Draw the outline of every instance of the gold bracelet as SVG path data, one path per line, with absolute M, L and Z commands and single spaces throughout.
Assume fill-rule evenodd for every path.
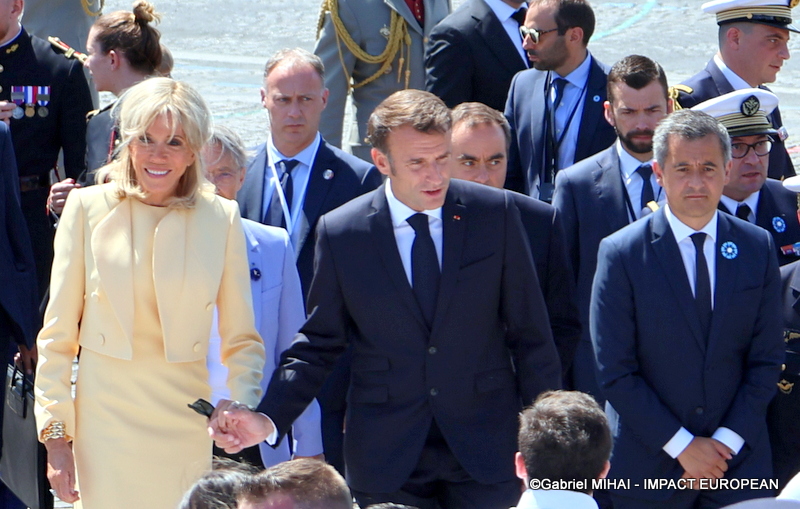
M 71 442 L 71 438 L 66 433 L 66 429 L 65 425 L 63 421 L 53 421 L 42 431 L 41 436 L 42 442 L 45 442 L 49 440 L 56 439 L 64 438 Z

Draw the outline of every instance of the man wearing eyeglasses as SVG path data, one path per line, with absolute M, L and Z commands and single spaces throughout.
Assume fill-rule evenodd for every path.
M 704 102 L 694 107 L 715 117 L 726 127 L 731 136 L 732 156 L 732 166 L 729 183 L 725 185 L 721 199 L 719 209 L 766 229 L 771 233 L 778 251 L 779 264 L 783 265 L 799 259 L 791 247 L 800 240 L 800 224 L 797 213 L 797 195 L 783 187 L 780 181 L 767 178 L 770 161 L 770 150 L 775 150 L 773 139 L 778 135 L 769 120 L 769 115 L 777 108 L 778 98 L 770 92 L 762 89 L 742 89 Z
M 792 25 L 791 8 L 796 4 L 797 0 L 714 0 L 702 4 L 703 12 L 715 14 L 718 26 L 719 52 L 710 60 L 704 69 L 671 90 L 673 98 L 678 99 L 676 107 L 691 108 L 702 102 L 727 93 L 747 88 L 759 88 L 776 81 L 777 75 L 785 61 L 791 58 L 788 45 L 791 32 L 798 33 L 798 29 Z M 773 147 L 769 156 L 769 177 L 779 179 L 796 175 L 790 156 L 783 145 L 788 133 L 783 125 L 778 107 L 770 114 L 770 120 L 776 132 L 773 136 Z
M 536 0 L 530 2 L 524 25 L 520 29 L 525 49 L 533 69 L 517 74 L 511 84 L 505 110 L 512 132 L 506 188 L 524 193 L 547 202 L 551 202 L 556 172 L 611 146 L 616 138 L 614 130 L 604 119 L 603 107 L 606 97 L 607 67 L 595 59 L 586 48 L 595 28 L 595 17 L 591 7 L 585 0 Z

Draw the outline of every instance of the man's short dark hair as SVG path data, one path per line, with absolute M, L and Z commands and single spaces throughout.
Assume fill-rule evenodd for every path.
M 635 90 L 640 90 L 656 80 L 661 86 L 663 90 L 665 99 L 668 99 L 668 84 L 666 75 L 662 67 L 656 62 L 647 57 L 639 55 L 630 55 L 625 57 L 613 65 L 608 75 L 607 82 L 607 96 L 610 103 L 614 103 L 613 93 L 614 89 L 613 85 L 617 83 L 623 83 L 631 88 Z
M 511 139 L 510 126 L 508 121 L 502 113 L 480 102 L 466 102 L 458 105 L 452 110 L 452 116 L 453 130 L 458 125 L 463 123 L 466 127 L 471 129 L 485 124 L 496 125 L 502 129 L 506 143 L 506 149 L 510 147 Z
M 252 477 L 241 490 L 240 499 L 253 503 L 264 503 L 273 496 L 282 496 L 291 498 L 296 509 L 352 509 L 353 505 L 351 493 L 343 477 L 331 466 L 321 461 L 304 458 L 281 463 L 265 470 L 257 475 Z
M 572 481 L 585 481 L 587 488 L 586 492 L 591 491 L 592 480 L 599 478 L 610 456 L 612 448 L 612 438 L 606 416 L 594 399 L 585 393 L 574 391 L 549 391 L 540 395 L 532 406 L 523 411 L 520 417 L 521 422 L 518 437 L 518 446 L 528 474 L 528 479 L 540 479 Z
M 246 485 L 250 478 L 258 472 L 258 468 L 246 463 L 240 463 L 226 458 L 215 458 L 212 470 L 203 475 L 186 493 L 178 509 L 235 509 L 240 491 Z
M 444 134 L 451 130 L 452 124 L 452 119 L 450 111 L 441 99 L 426 91 L 411 89 L 407 89 L 393 93 L 376 107 L 369 119 L 367 137 L 372 147 L 388 155 L 388 137 L 393 130 L 408 126 L 419 132 L 427 134 Z
M 551 5 L 556 8 L 555 19 L 559 35 L 564 35 L 569 28 L 580 27 L 583 31 L 583 45 L 587 46 L 595 28 L 595 16 L 593 10 L 588 2 L 584 0 L 532 0 L 529 6 L 534 4 L 545 5 Z

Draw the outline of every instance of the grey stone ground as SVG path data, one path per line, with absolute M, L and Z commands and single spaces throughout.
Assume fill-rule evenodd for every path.
M 152 0 L 164 17 L 161 27 L 164 43 L 172 50 L 176 63 L 173 77 L 189 82 L 201 91 L 213 111 L 215 122 L 235 129 L 249 147 L 264 141 L 267 129 L 267 117 L 260 105 L 259 92 L 263 66 L 268 56 L 280 48 L 297 46 L 311 50 L 315 39 L 319 8 L 319 0 L 181 0 Z M 703 68 L 716 49 L 716 25 L 712 16 L 702 14 L 699 0 L 641 0 L 622 2 L 594 0 L 593 4 L 597 18 L 597 30 L 590 44 L 591 53 L 608 65 L 629 54 L 642 54 L 657 60 L 667 71 L 670 83 L 678 83 Z M 783 118 L 790 134 L 787 146 L 800 150 L 800 91 L 794 85 L 800 78 L 800 65 L 789 59 L 770 88 L 780 97 Z M 105 12 L 131 8 L 132 0 L 106 0 Z M 800 56 L 800 37 L 790 40 L 790 50 Z M 56 507 L 67 508 L 72 506 L 59 502 Z M 454 0 L 455 7 L 464 0 Z M 800 19 L 800 8 L 794 16 Z M 100 99 L 108 102 L 109 95 Z M 795 153 L 795 165 L 799 162 Z

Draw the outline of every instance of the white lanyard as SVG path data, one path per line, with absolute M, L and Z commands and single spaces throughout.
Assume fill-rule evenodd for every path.
M 272 173 L 271 180 L 273 183 L 273 193 L 277 193 L 280 201 L 286 224 L 286 230 L 291 234 L 293 231 L 294 225 L 294 221 L 288 206 L 284 192 L 274 164 L 269 164 Z M 285 170 L 285 164 L 284 166 L 284 172 Z

